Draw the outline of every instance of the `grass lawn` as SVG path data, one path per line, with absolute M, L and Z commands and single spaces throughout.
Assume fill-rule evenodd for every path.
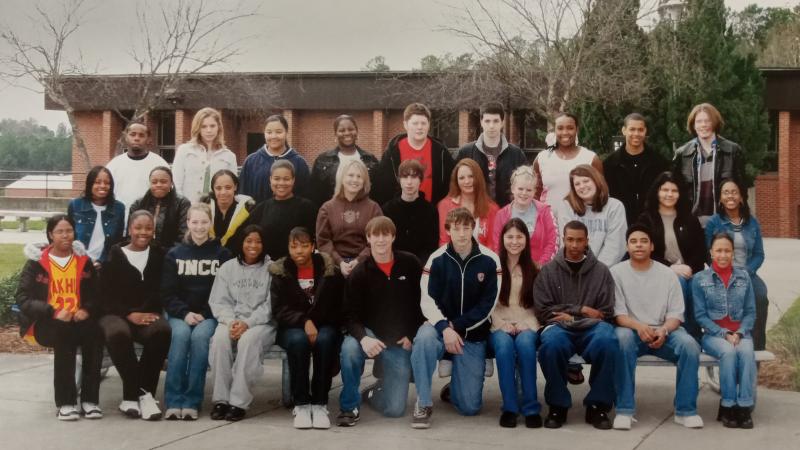
M 768 339 L 769 347 L 777 353 L 780 358 L 790 365 L 794 367 L 793 378 L 794 390 L 800 390 L 800 297 L 794 301 L 792 306 L 786 311 L 779 321 L 768 333 Z
M 39 231 L 44 230 L 46 225 L 45 221 L 39 220 L 29 220 L 27 224 L 28 224 L 28 230 L 32 230 Z M 0 222 L 0 227 L 5 230 L 15 230 L 19 229 L 19 222 L 12 220 Z
M 0 244 L 0 280 L 20 269 L 23 265 L 25 261 L 25 258 L 22 252 L 24 245 L 22 244 Z

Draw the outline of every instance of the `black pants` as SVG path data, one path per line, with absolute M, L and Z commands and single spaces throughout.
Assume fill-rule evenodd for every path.
M 106 315 L 100 319 L 99 324 L 104 336 L 107 349 L 123 383 L 123 400 L 137 401 L 143 390 L 155 395 L 161 370 L 168 353 L 171 340 L 171 329 L 168 323 L 163 317 L 146 326 L 141 326 L 133 324 L 124 318 L 116 315 Z M 138 361 L 134 349 L 134 342 L 142 344 L 144 348 L 140 359 Z
M 65 322 L 49 318 L 36 321 L 34 332 L 34 337 L 39 344 L 54 349 L 54 379 L 55 401 L 57 407 L 68 405 L 77 405 L 77 392 L 75 376 L 77 350 L 80 346 L 82 357 L 81 396 L 81 402 L 99 403 L 99 395 L 100 375 L 102 360 L 102 339 L 96 322 L 90 319 L 78 322 Z
M 334 367 L 339 358 L 339 350 L 342 338 L 341 333 L 335 328 L 331 326 L 323 326 L 318 329 L 318 335 L 314 346 L 310 345 L 307 336 L 302 328 L 294 328 L 280 329 L 278 333 L 278 344 L 286 351 L 290 370 L 291 388 L 294 404 L 299 405 L 311 404 L 318 405 L 327 405 L 329 392 L 332 380 Z M 309 383 L 310 361 L 313 356 L 313 373 L 311 380 L 309 394 Z

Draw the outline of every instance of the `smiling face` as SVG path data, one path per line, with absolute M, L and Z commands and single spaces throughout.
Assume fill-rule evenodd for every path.
M 257 262 L 263 250 L 263 243 L 260 234 L 257 232 L 250 232 L 245 238 L 242 244 L 243 256 L 244 262 L 247 264 L 253 264 Z
M 501 135 L 503 128 L 503 120 L 499 114 L 494 114 L 484 113 L 480 121 L 484 136 L 493 139 L 499 139 Z
M 726 268 L 730 266 L 733 258 L 733 244 L 727 239 L 724 238 L 714 239 L 710 250 L 711 258 L 720 268 Z
M 344 195 L 355 197 L 361 192 L 364 186 L 364 180 L 361 171 L 358 167 L 350 166 L 347 170 L 342 178 L 343 188 Z
M 583 229 L 573 229 L 567 228 L 564 232 L 564 239 L 565 256 L 568 260 L 575 261 L 581 260 L 585 254 L 588 247 L 588 238 Z
M 649 260 L 654 248 L 653 244 L 648 235 L 641 231 L 635 231 L 627 238 L 627 249 L 631 259 L 637 262 L 643 262 Z
M 578 130 L 574 119 L 567 116 L 561 116 L 555 120 L 555 133 L 558 147 L 571 147 L 575 145 Z
M 150 180 L 150 191 L 153 197 L 159 199 L 166 197 L 171 190 L 172 183 L 172 179 L 168 172 L 161 170 L 156 170 L 151 173 L 149 180 Z
M 228 175 L 220 175 L 215 180 L 213 188 L 215 198 L 219 207 L 227 207 L 233 203 L 237 187 L 232 178 Z
M 154 226 L 153 219 L 149 216 L 145 215 L 141 215 L 137 217 L 130 223 L 128 231 L 131 240 L 130 244 L 134 251 L 141 251 L 148 247 L 154 236 Z
M 647 130 L 645 122 L 640 120 L 629 120 L 626 125 L 622 129 L 622 134 L 624 135 L 626 142 L 626 148 L 635 149 L 640 149 L 643 147 L 647 132 Z
M 736 183 L 730 181 L 723 183 L 720 189 L 720 201 L 726 211 L 730 215 L 731 213 L 738 214 L 743 201 L 741 193 Z
M 67 254 L 71 253 L 74 239 L 74 227 L 66 220 L 60 220 L 48 235 L 51 241 L 51 245 L 56 252 L 60 254 Z
M 705 111 L 700 111 L 695 115 L 694 124 L 694 129 L 697 136 L 701 139 L 711 139 L 715 134 L 714 128 L 714 124 L 709 114 Z
M 665 208 L 671 209 L 675 208 L 677 203 L 680 196 L 678 186 L 674 183 L 670 182 L 666 182 L 660 186 L 658 192 L 658 197 L 659 205 Z
M 367 242 L 369 243 L 372 256 L 378 259 L 387 259 L 391 258 L 392 252 L 392 246 L 395 238 L 392 234 L 386 233 L 376 233 L 367 235 Z
M 523 251 L 526 245 L 525 236 L 522 232 L 515 227 L 510 227 L 503 235 L 503 244 L 509 256 L 519 256 Z
M 219 125 L 215 117 L 209 116 L 202 120 L 200 128 L 200 136 L 203 142 L 210 148 L 210 144 L 212 144 L 217 137 L 219 133 Z
M 355 146 L 358 135 L 358 131 L 354 123 L 348 119 L 341 119 L 335 132 L 338 144 L 340 148 L 350 148 Z
M 471 168 L 465 165 L 461 165 L 458 169 L 457 176 L 457 181 L 459 189 L 462 195 L 470 195 L 474 194 L 474 175 Z
M 411 142 L 420 146 L 427 138 L 430 126 L 430 122 L 426 116 L 417 114 L 413 114 L 409 118 L 403 122 L 406 131 Z
M 578 197 L 586 204 L 591 205 L 597 192 L 597 187 L 593 180 L 589 177 L 574 175 L 572 178 L 572 183 Z
M 511 190 L 513 197 L 515 206 L 521 209 L 526 209 L 530 206 L 534 199 L 535 184 L 533 179 L 526 176 L 515 179 Z
M 193 241 L 198 244 L 202 243 L 208 240 L 211 223 L 211 220 L 209 216 L 203 212 L 198 210 L 190 210 L 187 220 L 187 224 L 190 235 Z
M 291 240 L 289 244 L 289 255 L 293 262 L 299 267 L 306 267 L 312 264 L 311 258 L 314 251 L 314 244 L 310 241 Z
M 111 178 L 106 170 L 101 170 L 94 181 L 91 189 L 92 201 L 96 203 L 105 203 L 111 190 Z
M 279 168 L 272 171 L 272 175 L 270 177 L 270 187 L 276 200 L 284 200 L 292 197 L 295 179 L 291 171 L 287 168 Z
M 272 121 L 266 124 L 264 134 L 267 147 L 273 154 L 282 154 L 285 149 L 286 142 L 287 130 L 280 121 Z

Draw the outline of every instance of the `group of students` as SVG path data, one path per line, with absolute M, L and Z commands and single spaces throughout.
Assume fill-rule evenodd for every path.
M 503 402 L 500 426 L 515 427 L 521 414 L 527 427 L 559 428 L 573 402 L 566 384 L 583 382 L 582 367 L 568 362 L 576 352 L 591 366 L 585 420 L 600 429 L 629 429 L 633 420 L 636 358 L 648 352 L 678 364 L 674 421 L 693 429 L 704 425 L 695 408 L 700 349 L 719 358 L 722 397 L 718 418 L 725 426 L 751 428 L 755 385 L 754 349 L 763 348 L 767 288 L 756 273 L 764 258 L 759 225 L 747 208 L 740 147 L 718 135 L 723 119 L 711 104 L 696 105 L 686 123 L 694 138 L 678 150 L 672 167 L 646 143 L 646 120 L 635 112 L 624 119 L 625 145 L 601 162 L 595 153 L 577 144 L 578 117 L 564 113 L 555 118 L 555 142 L 529 166 L 523 152 L 503 137 L 504 111 L 496 102 L 480 107 L 481 136 L 452 155 L 440 141 L 428 136 L 431 116 L 426 106 L 414 102 L 403 111 L 405 132 L 392 139 L 380 160 L 357 145 L 356 120 L 344 114 L 333 122 L 337 146 L 319 156 L 311 169 L 287 141 L 288 123 L 280 114 L 266 119 L 264 146 L 247 158 L 238 177 L 234 154 L 225 147 L 221 113 L 208 107 L 197 112 L 191 126 L 191 141 L 178 147 L 173 168 L 147 149 L 148 131 L 144 124 L 132 123 L 125 130 L 127 152 L 88 172 L 85 193 L 47 223 L 48 244 L 30 245 L 17 293 L 22 336 L 55 349 L 54 395 L 60 421 L 103 417 L 98 402 L 102 350 L 105 345 L 124 383 L 121 412 L 142 419 L 197 420 L 210 364 L 213 380 L 211 419 L 240 421 L 253 401 L 252 388 L 262 373 L 262 349 L 276 342 L 287 351 L 295 428 L 329 428 L 328 398 L 332 378 L 340 369 L 343 381 L 337 425 L 356 425 L 363 398 L 388 418 L 405 415 L 410 382 L 418 392 L 411 420 L 413 428 L 429 428 L 433 409 L 431 386 L 435 370 L 452 378 L 439 395 L 463 416 L 480 413 L 484 379 L 496 363 Z M 378 385 L 362 396 L 358 391 L 366 359 L 374 359 Z M 536 386 L 537 356 L 546 380 L 544 398 L 550 410 L 543 421 Z M 164 359 L 167 363 L 163 413 L 154 397 Z M 83 355 L 79 406 L 74 374 L 76 349 Z M 133 342 L 144 347 L 138 359 Z

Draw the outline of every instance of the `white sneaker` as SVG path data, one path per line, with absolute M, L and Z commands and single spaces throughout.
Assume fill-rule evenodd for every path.
M 694 415 L 690 416 L 674 416 L 674 422 L 688 428 L 703 428 L 704 424 L 702 418 L 698 415 Z
M 141 414 L 141 418 L 145 420 L 160 420 L 162 417 L 162 412 L 159 407 L 157 402 L 149 392 L 146 392 L 140 396 L 138 405 L 140 409 Z
M 452 373 L 452 361 L 443 359 L 438 362 L 438 377 L 443 378 L 450 377 Z
M 72 405 L 63 405 L 58 409 L 57 416 L 58 420 L 65 421 L 76 421 L 80 419 L 80 414 L 76 406 Z
M 613 424 L 613 429 L 622 430 L 630 430 L 632 426 L 632 423 L 637 421 L 630 415 L 616 414 Z
M 123 400 L 120 404 L 118 408 L 122 413 L 129 417 L 134 418 L 138 418 L 141 416 L 141 412 L 140 407 L 138 402 L 134 401 Z
M 494 373 L 494 359 L 490 358 L 485 359 L 485 368 L 484 377 L 492 377 Z
M 168 408 L 166 411 L 164 416 L 166 420 L 182 420 L 183 416 L 180 408 Z
M 101 409 L 97 404 L 88 402 L 83 402 L 81 405 L 85 418 L 90 419 L 102 419 L 103 413 Z
M 326 405 L 312 405 L 311 408 L 312 425 L 314 429 L 329 429 L 331 425 L 328 411 Z
M 308 429 L 312 428 L 312 418 L 311 405 L 307 404 L 305 405 L 301 405 L 295 406 L 293 410 L 294 420 L 294 427 L 298 429 Z

